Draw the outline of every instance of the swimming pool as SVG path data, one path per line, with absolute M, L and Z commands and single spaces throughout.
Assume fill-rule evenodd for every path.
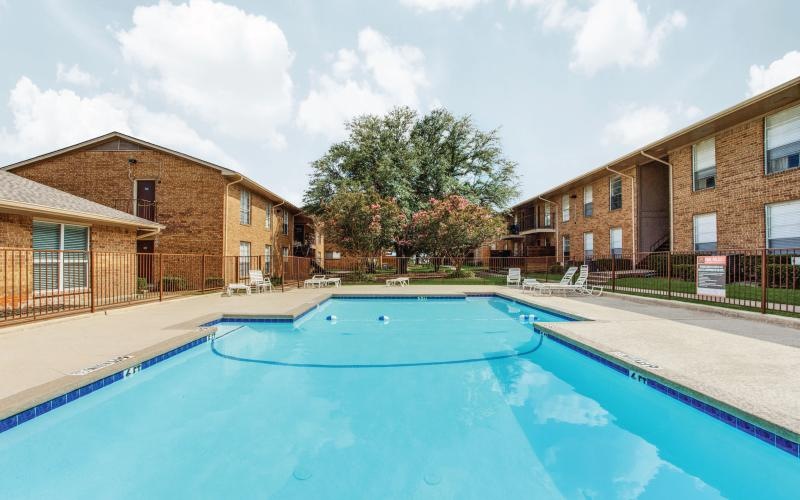
M 529 321 L 564 321 L 569 319 L 497 297 L 442 299 L 332 299 L 293 323 L 219 322 L 216 338 L 0 434 L 0 498 L 265 498 L 667 498 L 795 498 L 800 490 L 800 460 L 660 393 L 535 332 Z

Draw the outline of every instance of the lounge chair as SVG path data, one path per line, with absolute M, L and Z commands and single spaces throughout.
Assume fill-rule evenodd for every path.
M 507 286 L 513 285 L 519 287 L 522 279 L 521 274 L 521 268 L 509 268 L 507 278 Z
M 313 275 L 312 278 L 304 280 L 304 288 L 310 286 L 313 288 L 314 286 L 321 287 L 326 284 L 326 278 L 324 274 L 322 275 Z
M 386 286 L 397 286 L 404 287 L 410 284 L 410 277 L 396 277 L 392 278 L 386 280 Z
M 578 267 L 574 266 L 569 268 L 562 277 L 559 283 L 543 283 L 533 278 L 528 278 L 523 280 L 522 287 L 523 292 L 527 289 L 538 292 L 552 294 L 552 291 L 561 291 L 567 287 L 572 285 L 572 280 L 575 274 L 578 270 Z
M 265 278 L 261 270 L 249 270 L 249 286 L 254 289 L 258 292 L 266 291 L 268 288 L 271 293 L 273 291 L 273 287 L 271 281 L 269 277 Z
M 530 283 L 526 285 L 530 287 L 532 291 L 551 294 L 554 292 L 563 292 L 561 293 L 574 292 L 586 295 L 593 295 L 596 291 L 598 296 L 602 293 L 603 288 L 600 286 L 588 285 L 588 275 L 589 273 L 587 265 L 581 266 L 579 275 L 575 282 L 571 284 L 571 280 L 567 281 L 563 278 L 561 283 L 556 284 L 540 283 Z
M 324 279 L 323 286 L 332 285 L 336 287 L 341 287 L 341 278 L 339 277 L 325 277 Z
M 234 292 L 239 291 L 243 291 L 246 295 L 250 295 L 251 291 L 250 286 L 246 285 L 242 283 L 231 283 L 226 286 L 225 292 L 229 297 L 233 295 Z

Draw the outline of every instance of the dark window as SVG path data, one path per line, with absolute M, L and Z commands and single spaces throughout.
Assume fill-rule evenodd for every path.
M 622 209 L 622 180 L 621 176 L 613 176 L 610 181 L 610 188 L 609 209 L 613 210 Z

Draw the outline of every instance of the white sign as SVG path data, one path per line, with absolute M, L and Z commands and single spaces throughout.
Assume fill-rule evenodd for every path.
M 724 256 L 697 256 L 697 263 L 696 280 L 697 294 L 703 296 L 720 297 L 724 298 L 726 295 L 726 272 L 727 258 Z

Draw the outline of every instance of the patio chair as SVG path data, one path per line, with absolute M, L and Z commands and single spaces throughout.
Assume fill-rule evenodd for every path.
M 341 278 L 339 277 L 325 277 L 323 282 L 322 285 L 324 286 L 333 285 L 338 288 L 339 287 L 341 287 Z
M 523 293 L 527 288 L 532 291 L 552 293 L 552 291 L 561 291 L 568 287 L 572 286 L 572 280 L 575 274 L 578 270 L 578 267 L 572 265 L 565 273 L 562 277 L 559 283 L 543 283 L 533 278 L 527 278 L 523 280 L 522 287 Z M 585 268 L 588 276 L 588 266 L 582 266 L 582 268 Z
M 326 279 L 324 274 L 315 274 L 309 279 L 304 280 L 304 288 L 310 286 L 313 288 L 314 286 L 321 287 L 325 285 Z
M 249 286 L 256 289 L 259 293 L 268 289 L 271 293 L 273 291 L 273 287 L 271 281 L 269 277 L 264 278 L 262 270 L 249 270 Z
M 519 287 L 522 279 L 521 274 L 521 268 L 509 268 L 507 278 L 507 286 L 511 286 L 512 284 L 517 287 Z
M 410 284 L 410 277 L 396 277 L 392 278 L 386 280 L 386 286 L 397 286 L 404 287 Z

